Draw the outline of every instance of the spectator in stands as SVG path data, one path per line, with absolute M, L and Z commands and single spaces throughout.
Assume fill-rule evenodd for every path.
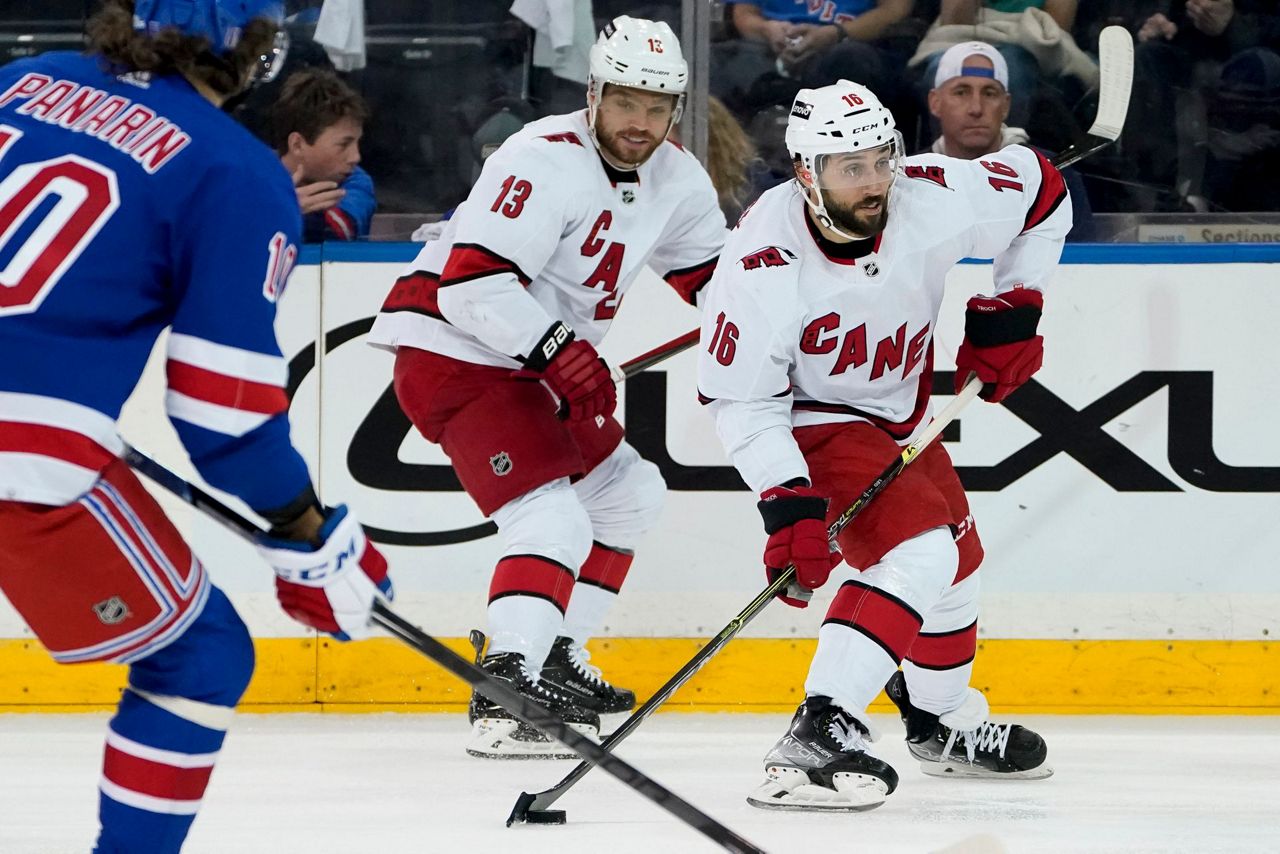
M 376 204 L 372 179 L 360 166 L 359 146 L 368 112 L 364 100 L 332 71 L 312 68 L 292 74 L 283 87 L 272 111 L 271 143 L 293 177 L 303 218 L 304 241 L 313 242 L 332 240 L 352 240 L 367 236 Z
M 706 168 L 717 193 L 721 209 L 728 223 L 733 224 L 748 205 L 764 190 L 781 182 L 781 178 L 773 179 L 763 160 L 759 157 L 756 146 L 729 110 L 716 97 L 708 97 L 708 147 Z
M 838 79 L 856 80 L 874 90 L 884 101 L 893 99 L 903 58 L 873 42 L 885 35 L 887 30 L 910 14 L 914 0 L 827 0 L 821 3 L 792 0 L 761 0 L 757 3 L 732 2 L 731 21 L 741 38 L 715 46 L 711 92 L 746 118 L 767 105 L 790 104 L 799 88 L 825 86 Z
M 1032 117 L 1033 100 L 1042 81 L 1058 91 L 1060 100 L 1074 101 L 1097 82 L 1097 65 L 1076 44 L 1071 34 L 1077 11 L 1077 0 L 941 0 L 939 17 L 920 45 L 910 64 L 924 69 L 919 84 L 922 92 L 932 85 L 943 50 L 955 44 L 979 38 L 993 44 L 1004 58 L 1010 84 L 1012 121 L 1019 127 L 1026 127 Z
M 1176 202 L 1202 193 L 1217 203 L 1240 209 L 1259 206 L 1275 209 L 1274 191 L 1260 180 L 1262 174 L 1254 170 L 1251 178 L 1239 183 L 1238 176 L 1274 162 L 1277 151 L 1276 97 L 1280 94 L 1276 68 L 1280 63 L 1280 21 L 1274 0 L 1175 0 L 1166 12 L 1151 13 L 1137 28 L 1134 95 L 1129 122 L 1130 127 L 1158 129 L 1162 132 L 1126 135 L 1125 148 L 1141 179 L 1170 190 L 1164 200 Z M 1271 193 L 1270 197 L 1257 197 L 1258 189 Z
M 959 158 L 973 160 L 998 151 L 1008 145 L 1019 144 L 1030 145 L 1026 130 L 1006 125 L 1011 101 L 1009 72 L 1003 54 L 992 44 L 976 41 L 953 46 L 942 54 L 935 73 L 934 87 L 928 94 L 929 111 L 938 121 L 942 133 L 932 145 L 931 151 Z M 1063 171 L 1071 198 L 1073 211 L 1073 227 L 1067 239 L 1073 242 L 1091 241 L 1094 237 L 1095 225 L 1083 182 L 1073 169 Z

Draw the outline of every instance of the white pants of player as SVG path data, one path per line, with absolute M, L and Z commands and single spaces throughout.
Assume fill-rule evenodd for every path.
M 566 477 L 546 484 L 503 505 L 492 515 L 505 541 L 504 555 L 537 555 L 571 568 L 576 574 L 597 542 L 615 551 L 633 552 L 644 534 L 658 522 L 667 488 L 656 465 L 642 459 L 635 449 L 624 441 L 610 456 L 574 485 Z M 490 653 L 519 652 L 531 663 L 543 663 L 557 636 L 566 635 L 580 645 L 599 629 L 617 594 L 595 586 L 576 584 L 564 616 L 552 602 L 529 596 L 507 596 L 489 603 Z
M 876 565 L 861 573 L 849 569 L 849 575 L 863 584 L 880 589 L 907 604 L 924 618 L 920 632 L 941 633 L 966 628 L 977 619 L 979 581 L 977 571 L 954 585 L 959 556 L 950 529 L 939 526 L 893 547 Z M 828 623 L 820 628 L 818 645 L 805 685 L 806 695 L 829 695 L 837 705 L 866 723 L 865 709 L 881 690 L 899 664 L 881 645 L 849 626 Z M 959 708 L 966 701 L 973 662 L 941 671 L 918 667 L 908 661 L 902 664 L 913 706 L 941 715 Z M 844 581 L 834 576 L 830 584 Z

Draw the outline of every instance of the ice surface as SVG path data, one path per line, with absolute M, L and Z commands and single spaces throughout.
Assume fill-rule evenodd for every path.
M 876 721 L 887 735 L 875 748 L 903 777 L 899 790 L 879 810 L 831 815 L 766 812 L 749 807 L 743 798 L 761 779 L 761 758 L 787 724 L 787 715 L 721 714 L 659 714 L 621 745 L 620 755 L 756 844 L 773 853 L 840 854 L 847 852 L 1188 852 L 1280 852 L 1280 717 L 1048 716 L 1020 720 L 1045 736 L 1056 775 L 1044 781 L 1003 782 L 939 779 L 923 776 L 906 752 L 898 720 L 882 716 Z M 503 826 L 519 791 L 548 789 L 570 770 L 572 762 L 496 762 L 469 758 L 462 750 L 468 727 L 464 715 L 242 714 L 236 720 L 185 850 L 189 854 L 252 852 L 276 854 L 389 854 L 431 852 L 562 854 L 715 852 L 716 846 L 603 772 L 595 769 L 556 804 L 569 812 L 566 826 Z M 51 854 L 88 851 L 96 829 L 96 789 L 106 715 L 0 715 L 0 853 Z

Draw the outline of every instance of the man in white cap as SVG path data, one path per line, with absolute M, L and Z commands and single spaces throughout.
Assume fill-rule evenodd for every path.
M 941 134 L 931 147 L 933 152 L 966 159 L 974 159 L 1008 145 L 1025 143 L 1028 138 L 1024 129 L 1007 127 L 1004 123 L 1009 114 L 1011 102 L 1007 64 L 1003 56 L 989 43 L 975 41 L 955 45 L 944 52 L 938 65 L 932 89 L 928 94 L 929 111 L 939 123 Z
M 1010 112 L 1009 72 L 1005 57 L 992 45 L 978 40 L 954 45 L 943 53 L 938 64 L 933 88 L 928 94 L 929 111 L 939 123 L 940 134 L 931 147 L 932 152 L 969 160 L 978 159 L 1010 145 L 1031 145 L 1026 130 L 1005 124 Z M 1063 173 L 1072 198 L 1074 221 L 1069 240 L 1073 242 L 1092 240 L 1094 229 L 1092 213 L 1082 181 L 1071 169 Z

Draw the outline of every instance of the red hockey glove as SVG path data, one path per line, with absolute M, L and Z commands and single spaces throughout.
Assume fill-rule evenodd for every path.
M 599 416 L 610 417 L 616 409 L 617 391 L 607 365 L 589 342 L 576 339 L 574 332 L 561 322 L 556 322 L 544 335 L 525 360 L 525 368 L 515 375 L 522 377 L 536 378 L 545 382 L 559 400 L 559 417 L 574 421 L 589 420 Z
M 974 296 L 968 301 L 966 315 L 966 334 L 956 358 L 955 389 L 957 394 L 968 381 L 970 374 L 975 374 L 985 384 L 980 397 L 991 402 L 999 402 L 1024 383 L 1043 365 L 1043 337 L 1035 333 L 1041 314 L 1043 298 L 1039 291 L 1027 288 L 1018 288 L 996 297 Z
M 360 639 L 370 634 L 369 622 L 374 600 L 378 595 L 391 600 L 393 592 L 386 559 L 367 539 L 360 525 L 343 505 L 331 509 L 319 533 L 321 545 L 263 536 L 258 545 L 259 552 L 277 573 L 277 595 L 284 611 L 304 625 L 329 633 L 340 640 Z
M 807 486 L 788 487 L 778 486 L 763 492 L 758 505 L 768 536 L 763 558 L 770 584 L 791 563 L 796 567 L 796 582 L 778 597 L 787 604 L 799 608 L 807 607 L 812 591 L 825 584 L 833 568 L 841 562 L 841 555 L 830 548 L 825 520 L 829 500 Z

